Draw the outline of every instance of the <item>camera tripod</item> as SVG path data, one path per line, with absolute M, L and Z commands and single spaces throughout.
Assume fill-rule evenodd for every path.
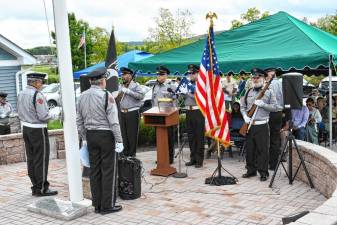
M 288 178 L 289 182 L 289 184 L 292 184 L 295 179 L 298 172 L 301 166 L 302 165 L 311 188 L 314 188 L 311 178 L 307 169 L 305 163 L 297 145 L 294 135 L 292 133 L 292 128 L 288 129 L 289 134 L 285 145 L 283 148 L 278 160 L 276 167 L 269 185 L 271 189 L 277 172 L 280 165 L 281 164 Z M 294 143 L 295 148 L 298 155 L 300 159 L 300 163 L 294 175 L 293 177 L 293 170 L 292 166 L 293 162 L 292 153 L 293 149 L 292 144 Z M 287 146 L 288 148 L 289 153 L 288 160 L 288 171 L 286 170 L 285 165 L 284 165 L 282 160 L 287 151 Z

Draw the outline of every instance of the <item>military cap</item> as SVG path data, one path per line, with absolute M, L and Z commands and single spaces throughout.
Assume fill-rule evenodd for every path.
M 104 67 L 100 67 L 95 69 L 94 70 L 87 74 L 87 77 L 91 80 L 96 80 L 104 78 L 106 78 L 107 74 L 107 69 Z
M 198 66 L 194 64 L 189 64 L 188 67 L 188 73 L 195 73 L 199 72 L 199 66 Z
M 4 92 L 0 92 L 0 97 L 6 98 L 8 94 Z
M 28 79 L 39 79 L 43 80 L 45 79 L 47 74 L 46 73 L 32 72 L 30 73 L 29 73 L 26 75 Z
M 159 66 L 155 69 L 157 70 L 156 74 L 159 75 L 170 74 L 169 68 L 168 70 L 165 66 L 159 65 L 161 66 Z
M 257 68 L 253 68 L 251 71 L 251 73 L 253 77 L 258 76 L 264 76 L 265 78 L 266 74 L 265 71 L 261 69 Z
M 235 74 L 231 71 L 227 73 L 226 76 L 231 76 Z
M 131 69 L 130 69 L 126 67 L 121 67 L 120 70 L 122 74 L 131 74 L 133 77 L 134 73 Z

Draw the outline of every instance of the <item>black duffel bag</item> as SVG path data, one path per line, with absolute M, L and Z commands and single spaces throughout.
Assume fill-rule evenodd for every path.
M 123 157 L 118 160 L 118 192 L 121 199 L 126 200 L 130 200 L 139 198 L 141 195 L 141 176 L 142 164 L 140 160 L 136 158 L 132 157 Z

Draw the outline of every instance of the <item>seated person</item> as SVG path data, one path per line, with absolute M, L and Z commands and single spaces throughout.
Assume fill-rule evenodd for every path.
M 305 135 L 306 137 L 305 127 L 307 123 L 309 116 L 309 111 L 307 107 L 303 105 L 302 108 L 298 109 L 291 109 L 292 121 L 292 132 L 296 139 L 305 141 Z
M 324 141 L 324 134 L 328 132 L 329 128 L 329 113 L 328 106 L 327 106 L 325 98 L 324 98 L 321 96 L 317 98 L 316 103 L 318 109 L 321 115 L 322 119 L 322 121 L 318 124 L 319 136 L 319 142 Z
M 10 115 L 13 111 L 11 104 L 6 100 L 7 95 L 8 94 L 4 92 L 0 92 L 0 135 L 11 134 L 9 122 L 9 117 Z

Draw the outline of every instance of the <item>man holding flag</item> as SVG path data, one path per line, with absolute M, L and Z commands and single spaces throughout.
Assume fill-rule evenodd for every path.
M 183 78 L 178 87 L 176 92 L 183 94 L 184 98 L 186 113 L 186 122 L 190 152 L 190 161 L 186 163 L 186 166 L 190 166 L 195 165 L 196 168 L 200 168 L 203 164 L 204 154 L 204 141 L 205 121 L 203 116 L 199 108 L 196 103 L 195 96 L 195 90 L 196 82 L 199 72 L 199 67 L 191 63 L 188 67 L 188 72 L 190 80 L 189 82 L 186 77 Z

